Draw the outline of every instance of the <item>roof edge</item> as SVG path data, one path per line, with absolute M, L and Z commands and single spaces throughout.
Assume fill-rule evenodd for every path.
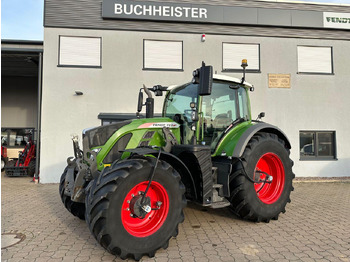
M 1 39 L 1 44 L 13 44 L 30 45 L 43 45 L 43 41 L 39 40 L 24 40 L 8 39 Z
M 302 4 L 309 5 L 313 5 L 330 6 L 339 6 L 341 7 L 346 6 L 344 7 L 350 6 L 350 4 L 348 3 L 340 3 L 322 2 L 317 2 L 317 0 L 311 2 L 300 0 L 254 0 L 257 2 L 268 2 L 283 3 Z

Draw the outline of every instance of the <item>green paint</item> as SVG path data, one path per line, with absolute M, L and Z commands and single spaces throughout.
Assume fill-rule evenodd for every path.
M 124 126 L 117 130 L 107 141 L 105 145 L 95 148 L 101 148 L 101 150 L 98 154 L 96 159 L 98 164 L 98 170 L 101 171 L 107 163 L 103 163 L 103 159 L 106 157 L 109 152 L 113 147 L 117 141 L 125 135 L 131 133 L 132 137 L 129 142 L 126 149 L 130 149 L 138 147 L 140 141 L 150 140 L 149 146 L 156 146 L 161 147 L 165 145 L 165 141 L 162 134 L 162 128 L 145 128 L 139 127 L 144 124 L 149 123 L 160 123 L 175 122 L 169 118 L 150 118 L 148 119 L 137 119 L 133 120 L 130 124 Z M 180 144 L 180 132 L 179 128 L 170 128 L 173 133 Z M 143 137 L 147 131 L 155 131 L 155 133 L 151 139 L 143 139 Z M 122 156 L 123 159 L 129 156 L 129 153 L 125 152 Z

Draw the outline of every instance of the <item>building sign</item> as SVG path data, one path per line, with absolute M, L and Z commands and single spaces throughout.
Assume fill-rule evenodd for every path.
M 268 84 L 269 88 L 290 88 L 290 74 L 268 74 Z
M 217 6 L 180 3 L 169 3 L 136 1 L 118 0 L 103 0 L 102 7 L 102 18 L 129 19 L 153 20 L 172 21 L 191 21 L 214 22 L 223 22 L 223 6 Z
M 328 12 L 324 12 L 323 15 L 324 23 L 324 27 L 330 28 L 349 29 L 350 29 L 350 13 L 338 13 Z

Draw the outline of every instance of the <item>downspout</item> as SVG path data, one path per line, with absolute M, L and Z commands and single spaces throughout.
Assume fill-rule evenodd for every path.
M 40 162 L 41 132 L 41 112 L 42 92 L 42 67 L 43 53 L 41 52 L 39 53 L 38 78 L 38 103 L 37 122 L 37 135 L 36 154 L 36 160 L 35 173 L 34 178 L 35 184 L 39 183 L 39 175 L 40 169 L 39 171 Z

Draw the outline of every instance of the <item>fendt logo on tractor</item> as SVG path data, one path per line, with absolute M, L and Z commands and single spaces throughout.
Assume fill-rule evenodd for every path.
M 170 238 L 178 235 L 178 224 L 184 221 L 183 210 L 188 200 L 200 205 L 213 208 L 229 207 L 235 214 L 244 219 L 259 222 L 268 222 L 272 219 L 277 220 L 281 212 L 284 213 L 286 204 L 290 201 L 290 194 L 293 189 L 292 181 L 295 176 L 292 171 L 293 163 L 289 156 L 291 147 L 289 140 L 279 128 L 261 121 L 265 113 L 260 113 L 257 120 L 252 120 L 248 92 L 254 90 L 253 86 L 245 81 L 245 70 L 248 61 L 242 60 L 243 78 L 239 79 L 220 75 L 213 75 L 213 68 L 202 63 L 202 67 L 193 72 L 193 81 L 170 88 L 158 85 L 151 88 L 143 87 L 139 93 L 137 113 L 134 120 L 124 121 L 83 131 L 83 150 L 79 148 L 78 137 L 73 137 L 74 156 L 67 159 L 68 164 L 62 175 L 59 190 L 62 201 L 67 209 L 74 215 L 86 221 L 91 232 L 98 242 L 111 253 L 125 259 L 130 257 L 139 260 L 145 255 L 153 257 L 158 249 L 167 248 Z M 152 92 L 157 96 L 165 95 L 162 118 L 154 118 L 154 102 Z M 139 115 L 145 105 L 147 118 L 141 119 Z M 147 96 L 145 103 L 143 97 L 145 92 Z

